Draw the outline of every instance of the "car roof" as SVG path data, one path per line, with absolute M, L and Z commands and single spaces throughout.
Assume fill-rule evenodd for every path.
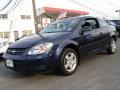
M 79 18 L 77 19 L 88 18 L 94 18 L 98 19 L 98 17 L 91 16 L 87 15 L 81 15 L 83 16 L 79 16 L 67 18 L 68 19 L 74 19 Z

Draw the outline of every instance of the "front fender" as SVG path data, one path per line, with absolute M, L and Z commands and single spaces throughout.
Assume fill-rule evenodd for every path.
M 113 36 L 115 36 L 117 39 L 118 35 L 118 34 L 114 26 L 111 26 L 110 31 L 109 29 L 110 33 L 110 38 Z
M 78 47 L 79 45 L 77 42 L 70 40 L 66 41 L 65 41 L 61 43 L 58 47 L 56 51 L 56 55 L 59 56 L 60 56 L 64 48 L 69 45 L 74 45 Z

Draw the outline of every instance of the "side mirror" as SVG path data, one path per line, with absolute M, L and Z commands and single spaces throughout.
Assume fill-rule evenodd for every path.
M 84 26 L 82 29 L 82 33 L 81 33 L 83 36 L 84 32 L 85 32 L 93 30 L 92 29 L 92 27 L 90 26 Z
M 84 26 L 82 30 L 83 32 L 92 30 L 92 27 L 90 26 Z

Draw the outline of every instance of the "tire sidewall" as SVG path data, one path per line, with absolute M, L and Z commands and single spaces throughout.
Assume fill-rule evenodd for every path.
M 74 73 L 76 70 L 78 66 L 78 55 L 75 50 L 74 50 L 70 48 L 65 48 L 62 52 L 60 59 L 60 69 L 62 73 L 62 74 L 66 75 L 70 75 Z M 68 53 L 71 52 L 75 54 L 76 58 L 76 64 L 77 64 L 75 68 L 72 72 L 67 71 L 64 64 L 65 57 L 67 53 Z
M 116 48 L 114 52 L 112 49 L 112 42 L 114 39 L 115 43 L 116 46 L 116 40 L 113 38 L 111 38 L 110 45 L 108 49 L 107 50 L 108 53 L 110 54 L 114 54 L 116 52 Z

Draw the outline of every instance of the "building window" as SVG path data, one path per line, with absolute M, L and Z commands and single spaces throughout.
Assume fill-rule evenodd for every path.
M 32 34 L 32 30 L 26 30 L 22 31 L 23 36 L 28 36 Z
M 9 32 L 4 32 L 4 38 L 8 38 L 9 36 Z
M 0 20 L 4 19 L 8 19 L 8 14 L 0 14 Z
M 28 15 L 27 14 L 26 19 L 31 19 L 30 15 Z
M 21 19 L 25 19 L 25 15 L 21 15 Z
M 0 32 L 0 38 L 3 38 L 3 32 Z
M 0 32 L 0 38 L 8 38 L 9 36 L 9 32 Z
M 21 19 L 23 20 L 27 20 L 31 19 L 31 16 L 29 15 L 21 15 Z

